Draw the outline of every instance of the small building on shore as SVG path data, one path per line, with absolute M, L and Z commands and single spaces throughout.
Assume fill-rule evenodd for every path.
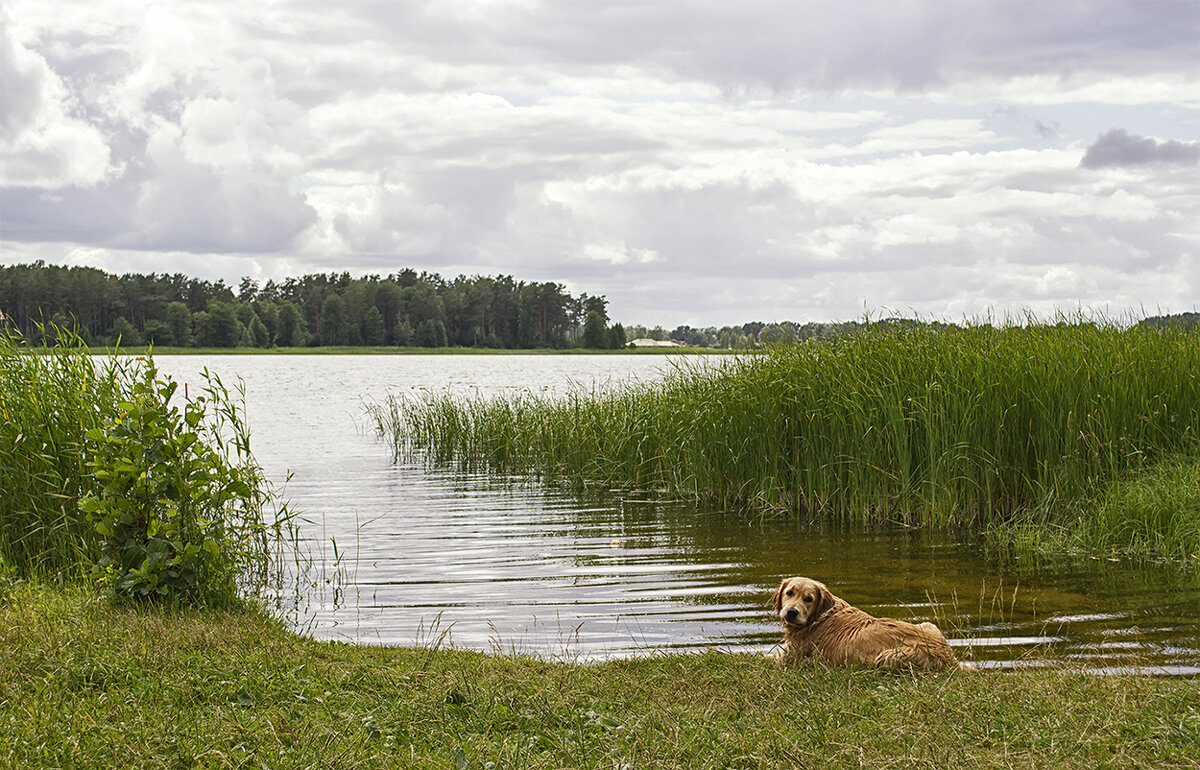
M 635 347 L 682 347 L 686 344 L 675 340 L 655 340 L 647 338 L 633 339 L 629 344 Z

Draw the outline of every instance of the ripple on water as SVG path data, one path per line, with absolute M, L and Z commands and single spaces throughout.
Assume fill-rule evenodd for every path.
M 389 393 L 452 388 L 485 394 L 534 386 L 562 393 L 572 381 L 603 386 L 631 379 L 660 377 L 662 361 L 642 356 L 474 356 L 162 357 L 156 358 L 162 372 L 197 385 L 202 366 L 225 378 L 243 377 L 255 453 L 278 482 L 293 472 L 286 494 L 308 522 L 302 532 L 318 557 L 315 570 L 327 578 L 298 611 L 297 623 L 316 636 L 382 644 L 436 644 L 584 659 L 627 656 L 655 649 L 690 650 L 711 647 L 757 653 L 773 649 L 781 636 L 767 602 L 781 576 L 803 574 L 824 581 L 840 596 L 874 614 L 939 624 L 960 656 L 979 668 L 1027 668 L 1071 665 L 1100 673 L 1131 671 L 1160 675 L 1200 674 L 1200 582 L 1163 567 L 1092 560 L 1002 564 L 956 538 L 911 532 L 862 533 L 769 519 L 746 520 L 733 515 L 637 497 L 579 500 L 559 490 L 393 464 L 388 450 L 367 427 L 363 405 Z

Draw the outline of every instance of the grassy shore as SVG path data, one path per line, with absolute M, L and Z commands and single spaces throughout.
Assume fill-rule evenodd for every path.
M 962 672 L 916 676 L 810 666 L 784 669 L 759 656 L 712 653 L 575 665 L 448 650 L 361 647 L 303 639 L 256 613 L 117 608 L 82 588 L 20 583 L 0 585 L 0 766 L 27 768 L 118 767 L 579 768 L 1068 767 L 1193 767 L 1200 752 L 1200 681 L 1186 678 L 1099 677 L 1067 672 Z
M 1128 549 L 1153 555 L 1200 558 L 1200 507 L 1143 519 L 1156 530 L 1118 526 L 1129 538 L 1096 542 L 1112 521 L 1090 521 L 1105 500 L 1142 477 L 1185 483 L 1191 476 L 1164 472 L 1163 464 L 1195 466 L 1200 455 L 1200 333 L 1080 322 L 995 328 L 876 328 L 835 340 L 777 347 L 762 355 L 727 359 L 723 367 L 682 367 L 673 377 L 608 393 L 578 393 L 556 399 L 523 393 L 489 400 L 431 393 L 422 401 L 393 399 L 375 412 L 377 428 L 394 441 L 397 454 L 421 453 L 438 460 L 508 472 L 530 472 L 586 484 L 654 489 L 731 509 L 784 512 L 810 520 L 985 530 L 999 534 L 1064 531 L 1083 547 Z M 1171 485 L 1151 482 L 1141 487 L 1166 493 Z M 1123 508 L 1114 504 L 1106 509 L 1120 518 Z M 1200 499 L 1200 486 L 1185 497 Z
M 97 368 L 79 347 L 34 355 L 10 345 L 0 350 L 0 472 L 4 494 L 0 499 L 0 768 L 289 768 L 293 767 L 538 768 L 1111 767 L 1193 767 L 1200 752 L 1200 679 L 1125 676 L 1101 677 L 1068 671 L 974 672 L 916 675 L 806 666 L 785 669 L 753 654 L 658 655 L 586 666 L 443 649 L 363 647 L 309 640 L 241 602 L 160 601 L 152 591 L 136 601 L 104 599 L 86 576 L 114 531 L 131 530 L 114 544 L 148 554 L 130 574 L 154 575 L 155 558 L 243 544 L 236 526 L 197 541 L 166 542 L 164 531 L 235 455 L 191 454 L 208 439 L 216 452 L 226 441 L 221 426 L 237 425 L 236 410 L 208 434 L 199 406 L 176 413 L 167 408 L 172 390 L 147 368 Z M 1156 489 L 1191 485 L 1188 454 L 1175 461 L 1156 461 L 1149 481 L 1113 489 L 1114 516 Z M 1189 419 L 1169 390 L 1152 398 L 1140 437 Z M 138 482 L 161 480 L 143 496 L 145 520 L 123 516 L 134 495 L 112 485 L 117 476 Z M 1140 515 L 1154 533 L 1173 506 L 1151 501 Z M 705 392 L 710 380 L 698 373 L 666 387 Z M 270 565 L 275 551 L 255 547 L 248 554 L 254 564 Z M 717 400 L 664 403 L 665 414 L 688 405 L 731 406 Z M 646 407 L 623 393 L 607 408 Z M 222 521 L 205 510 L 197 519 L 206 525 Z M 187 466 L 197 473 L 177 479 L 173 471 Z M 222 494 L 212 511 L 226 510 L 230 501 Z M 796 393 L 766 389 L 762 399 Z M 1178 373 L 1169 369 L 1157 382 L 1172 382 Z M 233 405 L 210 387 L 215 403 Z M 755 439 L 774 447 L 775 433 Z

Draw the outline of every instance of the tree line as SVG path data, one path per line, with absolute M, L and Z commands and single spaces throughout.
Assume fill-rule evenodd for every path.
M 933 328 L 941 328 L 948 325 L 938 322 L 925 322 L 907 319 L 889 318 L 875 321 L 821 322 L 798 323 L 787 321 L 769 323 L 756 321 L 734 326 L 694 328 L 685 324 L 669 331 L 660 326 L 651 328 L 633 325 L 626 328 L 630 339 L 645 338 L 656 340 L 672 340 L 690 346 L 724 349 L 756 348 L 765 345 L 782 344 L 831 339 L 856 333 L 868 328 L 878 326 L 921 326 Z
M 1200 313 L 1192 312 L 1184 312 L 1179 314 L 1169 315 L 1151 316 L 1140 321 L 1140 324 L 1160 329 L 1166 329 L 1174 327 L 1179 327 L 1193 329 L 1200 327 Z
M 872 321 L 820 322 L 797 323 L 788 321 L 766 323 L 757 321 L 735 326 L 693 328 L 684 324 L 669 331 L 660 326 L 651 328 L 633 325 L 625 328 L 630 339 L 645 338 L 657 340 L 672 340 L 692 346 L 726 349 L 754 348 L 765 345 L 834 339 L 877 327 L 906 328 L 923 327 L 937 330 L 957 327 L 952 323 L 890 317 Z M 1153 316 L 1137 321 L 1138 325 L 1162 329 L 1178 327 L 1200 330 L 1200 313 L 1186 312 L 1172 315 Z
M 610 323 L 604 296 L 571 295 L 562 284 L 517 282 L 511 276 L 443 278 L 437 274 L 404 269 L 390 275 L 353 278 L 348 272 L 309 275 L 261 284 L 247 277 L 235 288 L 220 280 L 211 282 L 179 274 L 111 274 L 93 267 L 48 265 L 42 262 L 0 268 L 0 322 L 34 340 L 56 328 L 71 329 L 89 343 L 194 347 L 408 346 L 437 347 L 454 346 L 508 348 L 624 348 L 626 335 L 620 323 Z
M 35 341 L 56 328 L 72 329 L 91 345 L 145 345 L 190 347 L 299 347 L 320 345 L 527 348 L 622 348 L 635 339 L 673 340 L 694 347 L 738 349 L 843 336 L 877 324 L 941 326 L 937 323 L 897 318 L 829 323 L 757 322 L 718 327 L 678 326 L 672 330 L 610 322 L 605 296 L 571 295 L 561 283 L 526 283 L 509 276 L 444 278 L 434 273 L 403 269 L 389 275 L 354 278 L 347 272 L 310 275 L 262 284 L 244 277 L 236 287 L 178 274 L 111 274 L 93 267 L 38 263 L 0 267 L 0 328 L 8 327 Z M 1200 313 L 1143 318 L 1139 323 L 1162 328 L 1174 325 L 1199 326 Z

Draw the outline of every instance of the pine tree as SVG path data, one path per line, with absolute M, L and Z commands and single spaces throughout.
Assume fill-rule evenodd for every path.
M 583 332 L 583 347 L 590 349 L 601 349 L 609 347 L 608 340 L 608 333 L 603 316 L 595 309 L 588 311 Z
M 364 345 L 371 346 L 379 346 L 383 345 L 385 341 L 383 317 L 378 307 L 373 305 L 367 311 L 364 317 L 363 324 L 362 341 Z
M 348 344 L 348 324 L 344 300 L 338 294 L 331 294 L 322 302 L 318 331 L 321 345 L 334 346 L 343 346 Z

